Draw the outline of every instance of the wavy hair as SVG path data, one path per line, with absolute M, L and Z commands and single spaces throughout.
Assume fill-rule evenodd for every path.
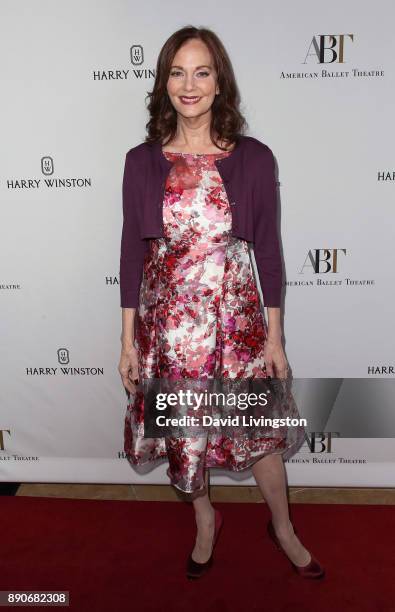
M 158 56 L 155 81 L 152 91 L 145 97 L 149 99 L 147 106 L 150 118 L 146 126 L 147 134 L 144 142 L 160 142 L 164 145 L 175 137 L 177 126 L 177 113 L 173 106 L 167 93 L 167 83 L 174 57 L 180 47 L 190 39 L 198 39 L 205 43 L 211 54 L 216 72 L 220 93 L 216 95 L 211 107 L 212 117 L 210 131 L 211 141 L 222 150 L 215 139 L 229 143 L 236 143 L 247 127 L 247 122 L 239 110 L 240 102 L 240 96 L 231 62 L 222 42 L 214 32 L 206 28 L 199 28 L 189 25 L 173 33 L 164 44 Z

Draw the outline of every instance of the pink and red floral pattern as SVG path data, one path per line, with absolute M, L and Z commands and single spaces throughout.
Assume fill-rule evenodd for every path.
M 208 154 L 165 153 L 165 157 L 174 162 L 168 177 L 163 205 L 164 237 L 151 240 L 145 261 L 138 308 L 136 312 L 136 331 L 135 344 L 138 349 L 140 378 L 194 378 L 221 377 L 226 378 L 267 377 L 263 355 L 267 329 L 254 276 L 247 243 L 231 235 L 231 210 L 223 183 L 213 160 L 226 156 L 228 152 Z M 124 446 L 127 459 L 134 466 L 167 458 L 169 463 L 167 473 L 173 485 L 188 493 L 204 487 L 204 468 L 218 467 L 236 471 L 243 470 L 268 453 L 281 453 L 288 448 L 287 439 L 277 437 L 261 439 L 229 438 L 219 435 L 198 436 L 190 438 L 144 438 L 144 400 L 142 392 L 138 390 L 130 398 L 125 419 Z

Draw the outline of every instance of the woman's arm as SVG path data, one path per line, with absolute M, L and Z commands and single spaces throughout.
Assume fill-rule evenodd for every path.
M 264 357 L 267 374 L 272 377 L 286 378 L 288 365 L 284 352 L 282 342 L 281 312 L 282 266 L 277 221 L 277 188 L 274 157 L 270 148 L 265 145 L 263 157 L 260 161 L 258 172 L 258 182 L 255 195 L 254 238 L 254 253 L 263 296 L 264 305 L 267 309 L 268 329 L 268 334 L 265 345 Z
M 268 317 L 268 334 L 265 345 L 264 354 L 264 358 L 267 374 L 271 377 L 276 377 L 283 380 L 287 378 L 288 364 L 284 351 L 282 342 L 281 315 L 281 309 L 278 307 L 267 307 Z
M 122 192 L 123 206 L 123 221 L 121 241 L 119 274 L 120 280 L 120 287 L 121 307 L 126 309 L 138 307 L 139 299 L 139 292 L 142 279 L 144 259 L 148 248 L 148 241 L 141 238 L 139 227 L 139 216 L 137 210 L 139 194 L 136 190 L 139 183 L 137 179 L 138 175 L 138 171 L 132 160 L 131 150 L 126 155 L 124 169 Z
M 140 236 L 137 209 L 137 199 L 139 195 L 136 191 L 136 171 L 131 158 L 131 150 L 126 155 L 124 169 L 122 193 L 123 197 L 123 220 L 120 255 L 120 292 L 122 313 L 121 354 L 118 369 L 120 373 L 124 387 L 131 393 L 135 391 L 135 385 L 139 379 L 138 370 L 138 353 L 134 345 L 135 335 L 135 317 L 139 302 L 139 294 L 143 271 L 144 259 L 148 244 Z
M 267 307 L 268 329 L 268 341 L 272 343 L 280 342 L 281 344 L 282 339 L 281 316 L 281 311 L 280 307 Z
M 273 153 L 268 146 L 262 144 L 263 149 L 257 154 L 254 182 L 254 233 L 253 250 L 263 296 L 264 306 L 269 307 L 280 308 L 282 287 L 282 262 L 279 241 L 277 221 L 277 186 L 275 174 L 275 165 Z
M 139 380 L 138 363 L 138 352 L 134 345 L 135 335 L 134 330 L 136 308 L 122 308 L 122 323 L 121 344 L 122 346 L 120 359 L 118 369 L 122 379 L 122 383 L 129 393 L 134 393 L 136 389 L 136 385 Z
M 122 308 L 122 327 L 121 338 L 122 350 L 128 351 L 134 346 L 135 332 L 134 328 L 136 308 Z

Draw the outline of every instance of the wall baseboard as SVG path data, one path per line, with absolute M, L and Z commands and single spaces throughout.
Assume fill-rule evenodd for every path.
M 96 484 L 40 483 L 22 483 L 15 495 L 86 499 L 110 499 L 146 501 L 189 501 L 187 497 L 170 485 Z M 292 487 L 288 489 L 290 503 L 331 504 L 370 504 L 395 505 L 395 488 L 345 487 Z M 265 503 L 257 486 L 240 486 L 210 485 L 210 497 L 213 502 L 238 503 Z

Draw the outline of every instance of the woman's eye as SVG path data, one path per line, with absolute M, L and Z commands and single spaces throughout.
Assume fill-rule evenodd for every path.
M 199 76 L 203 76 L 204 77 L 209 76 L 209 73 L 206 71 L 200 71 L 196 74 Z M 178 76 L 182 74 L 182 72 L 178 70 L 174 71 L 173 70 L 170 74 L 170 76 Z

